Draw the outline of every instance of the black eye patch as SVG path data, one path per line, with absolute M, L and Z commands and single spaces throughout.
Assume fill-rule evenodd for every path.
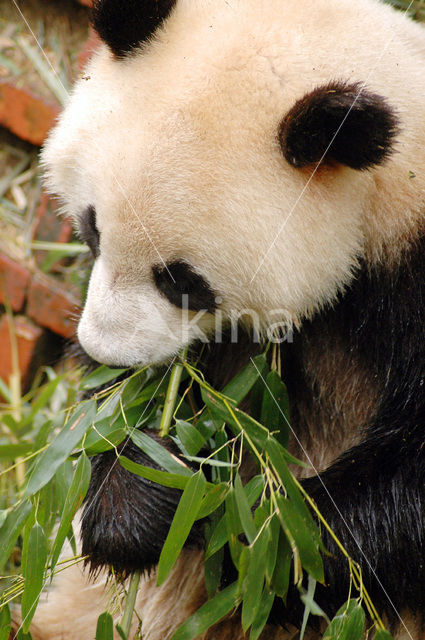
M 215 294 L 206 280 L 192 269 L 190 265 L 182 261 L 176 261 L 163 266 L 154 266 L 152 270 L 155 283 L 158 289 L 171 303 L 180 308 L 184 306 L 193 311 L 197 311 L 206 310 L 212 313 L 216 307 Z
M 96 225 L 96 212 L 94 207 L 89 205 L 79 217 L 78 233 L 81 240 L 87 244 L 95 260 L 100 254 L 99 244 L 100 242 L 100 235 Z

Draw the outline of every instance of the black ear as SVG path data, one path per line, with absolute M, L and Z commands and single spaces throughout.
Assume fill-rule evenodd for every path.
M 135 48 L 147 40 L 168 16 L 177 0 L 95 0 L 92 11 L 92 23 L 95 30 L 117 58 L 123 58 Z
M 299 99 L 282 121 L 279 131 L 279 140 L 286 160 L 295 167 L 303 167 L 321 161 L 325 163 L 335 161 L 355 169 L 366 169 L 382 163 L 391 152 L 395 136 L 398 130 L 397 119 L 392 109 L 383 97 L 366 91 L 358 84 L 347 84 L 340 82 L 334 82 L 325 86 L 319 87 Z

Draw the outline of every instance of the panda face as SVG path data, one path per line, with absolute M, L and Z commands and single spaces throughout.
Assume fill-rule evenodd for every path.
M 94 56 L 42 152 L 48 187 L 62 198 L 65 212 L 72 216 L 83 240 L 88 243 L 95 260 L 78 334 L 83 347 L 95 360 L 114 365 L 133 365 L 167 360 L 189 343 L 212 330 L 217 309 L 223 318 L 248 311 L 257 315 L 263 328 L 276 319 L 297 324 L 333 299 L 351 279 L 359 259 L 366 254 L 373 234 L 373 250 L 386 236 L 385 222 L 376 234 L 376 217 L 384 210 L 377 187 L 398 180 L 404 155 L 377 168 L 389 153 L 396 128 L 389 87 L 403 81 L 403 69 L 394 69 L 390 58 L 381 62 L 373 91 L 358 84 L 368 78 L 370 65 L 392 33 L 386 7 L 364 0 L 364 19 L 350 0 L 338 0 L 338 13 L 330 0 L 303 0 L 295 5 L 287 0 L 266 0 L 260 21 L 257 1 L 180 0 L 175 3 L 165 2 L 164 20 L 154 22 L 154 34 L 138 46 L 133 32 L 127 51 L 122 39 L 109 42 L 105 25 L 96 28 L 107 39 Z M 368 30 L 359 22 L 372 20 L 383 26 L 358 50 Z M 345 42 L 335 43 L 335 35 L 349 27 Z M 329 143 L 341 124 L 339 136 L 329 149 Z M 323 47 L 323 42 L 332 43 L 332 53 Z M 397 65 L 404 58 L 395 50 Z M 388 94 L 388 102 L 376 94 Z M 351 107 L 352 116 L 342 122 Z

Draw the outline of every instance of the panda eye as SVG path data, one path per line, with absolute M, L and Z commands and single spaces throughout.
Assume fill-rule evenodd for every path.
M 99 256 L 100 252 L 99 246 L 100 240 L 100 235 L 96 225 L 96 209 L 90 204 L 79 217 L 79 222 L 78 233 L 82 241 L 87 244 L 92 254 L 95 259 Z
M 206 310 L 212 313 L 216 307 L 216 295 L 206 280 L 199 274 L 194 271 L 190 265 L 182 261 L 175 261 L 163 266 L 154 266 L 152 270 L 155 283 L 158 289 L 171 303 L 180 308 L 185 307 L 193 311 L 197 311 Z

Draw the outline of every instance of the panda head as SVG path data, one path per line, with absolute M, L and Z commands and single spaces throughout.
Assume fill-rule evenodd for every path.
M 214 326 L 214 316 L 257 314 L 263 327 L 277 319 L 296 324 L 333 300 L 350 280 L 359 261 L 394 231 L 394 217 L 383 221 L 391 186 L 400 183 L 408 168 L 401 148 L 391 155 L 396 132 L 402 137 L 404 125 L 398 128 L 395 112 L 402 108 L 400 84 L 414 81 L 390 59 L 378 60 L 391 30 L 392 9 L 363 0 L 365 17 L 352 0 L 299 0 L 243 0 L 98 0 L 93 13 L 94 27 L 104 41 L 71 94 L 71 99 L 47 143 L 43 155 L 49 189 L 61 196 L 64 207 L 96 258 L 77 335 L 84 348 L 95 360 L 113 365 L 135 365 L 166 360 Z M 369 38 L 371 14 L 379 27 Z M 372 64 L 378 66 L 368 82 Z

